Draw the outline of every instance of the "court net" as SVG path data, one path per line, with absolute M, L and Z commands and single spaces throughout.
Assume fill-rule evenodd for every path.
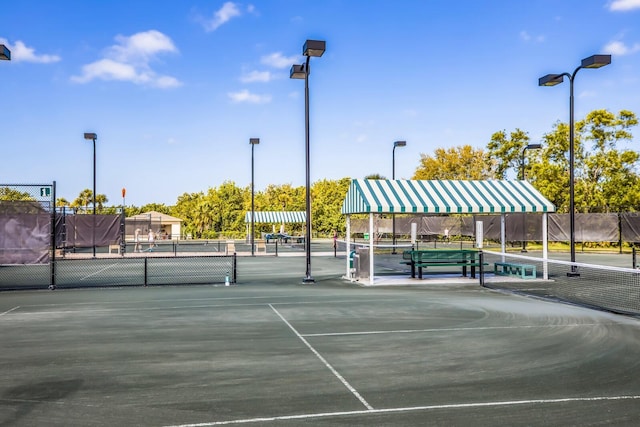
M 640 314 L 640 270 L 627 268 L 589 264 L 557 260 L 543 259 L 535 257 L 489 251 L 483 251 L 484 260 L 489 266 L 483 277 L 484 286 L 495 289 L 503 289 L 525 294 L 562 301 L 599 309 L 636 316 Z
M 236 283 L 237 277 L 237 256 L 231 255 L 129 257 L 60 259 L 55 262 L 54 275 L 50 274 L 49 265 L 20 265 L 0 266 L 0 290 L 57 288 L 101 287 L 143 286 L 197 284 L 211 284 Z

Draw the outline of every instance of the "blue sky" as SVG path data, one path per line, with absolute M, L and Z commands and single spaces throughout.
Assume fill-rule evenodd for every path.
M 549 73 L 573 72 L 583 58 L 600 53 L 613 54 L 612 65 L 596 70 L 580 70 L 575 82 L 576 120 L 595 109 L 640 111 L 640 0 L 429 0 L 257 0 L 252 2 L 117 0 L 24 0 L 2 2 L 0 41 L 12 50 L 12 61 L 0 61 L 0 114 L 2 118 L 0 183 L 58 183 L 58 196 L 73 200 L 81 190 L 92 187 L 92 143 L 83 139 L 83 132 L 97 132 L 97 192 L 106 194 L 112 204 L 121 204 L 121 188 L 127 188 L 126 204 L 174 203 L 181 193 L 205 191 L 230 179 L 240 186 L 251 185 L 251 137 L 261 138 L 255 149 L 255 189 L 262 190 L 269 184 L 304 185 L 304 81 L 289 79 L 290 65 L 303 62 L 302 47 L 306 39 L 326 40 L 326 54 L 311 60 L 310 91 L 311 180 L 363 177 L 374 172 L 391 178 L 393 140 L 407 140 L 407 147 L 396 149 L 396 178 L 411 178 L 423 153 L 431 156 L 435 149 L 466 145 L 484 148 L 494 131 L 524 129 L 535 143 L 558 121 L 568 122 L 569 84 L 538 88 L 538 78 Z

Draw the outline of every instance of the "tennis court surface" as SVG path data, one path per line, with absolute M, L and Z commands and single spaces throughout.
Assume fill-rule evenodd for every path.
M 8 292 L 0 294 L 0 325 L 3 334 L 0 361 L 0 425 L 128 426 L 303 425 L 341 426 L 494 425 L 638 425 L 640 415 L 640 322 L 634 318 L 484 289 L 476 285 L 360 287 L 329 275 L 333 262 L 339 272 L 345 260 L 314 259 L 319 279 L 314 286 L 299 285 L 303 273 L 278 274 L 279 264 L 294 260 L 265 259 L 236 286 L 180 286 L 111 288 Z

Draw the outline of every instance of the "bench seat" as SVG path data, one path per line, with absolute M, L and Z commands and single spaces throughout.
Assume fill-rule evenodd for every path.
M 494 274 L 498 275 L 513 276 L 519 277 L 523 279 L 527 279 L 536 278 L 537 276 L 536 266 L 531 264 L 514 263 L 504 262 L 495 262 L 494 265 Z

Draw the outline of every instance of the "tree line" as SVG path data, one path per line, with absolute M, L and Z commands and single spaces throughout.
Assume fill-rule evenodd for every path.
M 554 204 L 558 212 L 569 212 L 569 124 L 558 121 L 541 139 L 539 148 L 524 149 L 532 143 L 529 133 L 518 128 L 509 132 L 502 130 L 492 134 L 484 150 L 468 145 L 436 149 L 432 155 L 422 154 L 412 179 L 526 179 Z M 640 206 L 640 177 L 638 170 L 640 156 L 637 151 L 624 145 L 634 143 L 631 129 L 639 123 L 636 114 L 625 109 L 616 114 L 605 110 L 594 110 L 575 124 L 574 147 L 575 166 L 574 170 L 575 204 L 576 212 L 636 212 Z M 139 207 L 127 206 L 124 213 L 128 216 L 153 210 L 183 219 L 183 231 L 197 238 L 244 237 L 246 232 L 245 213 L 251 210 L 250 186 L 240 187 L 230 180 L 202 192 L 181 194 L 173 206 L 153 203 Z M 350 177 L 336 180 L 319 180 L 311 185 L 312 225 L 314 235 L 329 236 L 336 230 L 344 230 L 345 218 L 339 213 L 350 182 Z M 264 190 L 255 192 L 255 211 L 305 211 L 305 186 L 270 185 Z M 79 212 L 91 212 L 92 192 L 86 189 L 71 203 L 61 198 L 55 203 L 59 206 L 68 206 Z M 99 193 L 96 197 L 98 213 L 116 213 L 119 208 L 105 206 L 109 199 Z M 287 224 L 287 232 L 301 232 L 304 224 Z M 256 224 L 256 232 L 272 231 L 272 224 Z M 364 178 L 381 179 L 386 177 L 374 173 Z M 0 191 L 0 199 L 8 197 Z

